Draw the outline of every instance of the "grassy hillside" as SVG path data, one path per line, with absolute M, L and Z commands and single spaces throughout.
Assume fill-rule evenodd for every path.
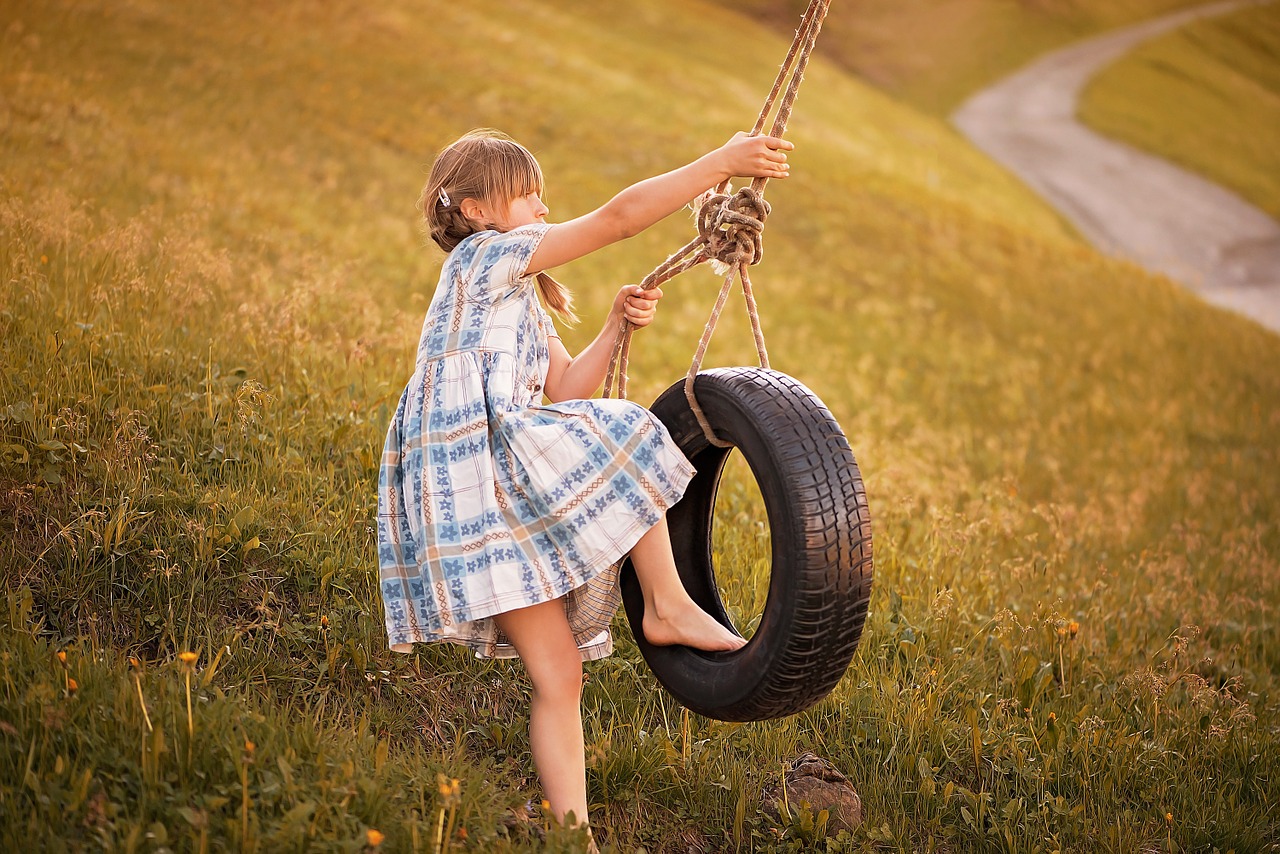
M 0 558 L 0 843 L 7 849 L 340 850 L 534 850 L 544 829 L 524 731 L 526 683 L 518 664 L 478 662 L 451 648 L 394 657 L 385 649 L 373 543 L 376 467 L 387 418 L 406 378 L 440 258 L 418 235 L 412 207 L 433 150 L 473 125 L 499 125 L 540 153 L 556 218 L 584 211 L 626 183 L 694 156 L 750 122 L 786 46 L 775 34 L 709 5 L 395 1 L 377 9 L 350 2 L 198 5 L 119 0 L 0 6 Z M 1068 238 L 1055 217 L 943 126 L 818 62 L 796 107 L 792 180 L 772 187 L 767 256 L 755 277 L 774 364 L 817 390 L 848 432 L 868 485 L 876 539 L 876 587 L 864 645 L 831 698 L 790 720 L 736 726 L 689 716 L 662 693 L 618 619 L 619 652 L 589 667 L 585 698 L 590 791 L 599 839 L 616 851 L 803 850 L 813 831 L 762 816 L 757 793 L 786 759 L 812 748 L 848 772 L 865 801 L 866 826 L 826 850 L 1260 850 L 1280 833 L 1272 804 L 1280 760 L 1280 538 L 1279 339 Z M 660 323 L 637 338 L 632 395 L 646 401 L 683 373 L 713 296 L 714 278 L 701 270 L 668 287 Z M 740 465 L 717 507 L 717 553 L 744 624 L 764 579 L 763 512 Z M 562 271 L 586 318 L 599 318 L 619 281 L 636 280 L 690 234 L 688 219 L 678 218 Z M 754 351 L 744 320 L 727 315 L 706 364 L 748 364 Z M 571 348 L 595 334 L 591 322 L 564 333 Z M 582 850 L 552 828 L 546 850 Z
M 1274 217 L 1280 217 L 1280 57 L 1280 8 L 1275 3 L 1192 24 L 1174 33 L 1145 44 L 1096 76 L 1082 94 L 1080 112 L 1082 120 L 1104 133 L 1173 160 L 1231 188 Z
M 1008 2 L 1004 0 L 836 0 L 831 7 L 818 50 L 851 72 L 933 114 L 948 114 L 968 95 L 1046 51 L 1084 37 L 1193 4 L 1197 0 L 1046 0 L 1042 2 Z M 721 5 L 748 13 L 790 37 L 807 0 L 720 0 Z

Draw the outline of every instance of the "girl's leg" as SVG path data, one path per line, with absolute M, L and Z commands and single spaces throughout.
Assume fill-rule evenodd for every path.
M 665 517 L 639 540 L 630 555 L 645 600 L 645 611 L 642 626 L 645 639 L 657 646 L 681 644 L 708 651 L 738 649 L 747 642 L 729 630 L 700 608 L 689 596 L 679 578 L 673 555 L 668 527 Z
M 584 825 L 588 823 L 584 746 L 580 707 L 582 680 L 581 655 L 573 639 L 562 601 L 558 599 L 494 616 L 495 622 L 511 641 L 524 663 L 532 683 L 529 730 L 531 751 L 546 798 L 556 819 L 563 823 L 567 812 L 573 812 L 575 822 Z

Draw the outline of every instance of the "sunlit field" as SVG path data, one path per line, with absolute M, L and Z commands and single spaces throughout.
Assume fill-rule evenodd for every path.
M 477 661 L 453 647 L 389 653 L 376 589 L 375 484 L 385 426 L 406 379 L 441 257 L 419 234 L 413 206 L 434 150 L 473 126 L 500 126 L 539 153 L 554 219 L 583 213 L 629 182 L 682 163 L 751 123 L 788 43 L 769 29 L 703 3 L 389 2 L 183 4 L 118 0 L 0 6 L 0 754 L 0 846 L 6 850 L 239 851 L 585 851 L 585 840 L 549 824 L 527 750 L 527 683 L 519 663 Z M 792 118 L 793 178 L 771 184 L 765 260 L 753 273 L 773 364 L 818 392 L 846 430 L 867 484 L 875 539 L 876 584 L 863 643 L 842 683 L 814 709 L 785 720 L 731 725 L 688 714 L 660 690 L 619 615 L 616 654 L 586 667 L 585 710 L 589 788 L 597 839 L 606 851 L 1267 851 L 1280 836 L 1276 799 L 1280 759 L 1280 338 L 1079 243 L 1051 212 L 943 125 L 818 60 Z M 767 578 L 766 518 L 745 465 L 733 465 L 717 506 L 715 550 L 730 609 L 751 632 Z M 686 371 L 718 281 L 701 269 L 668 285 L 657 324 L 636 336 L 631 396 L 648 402 Z M 759 794 L 803 750 L 826 756 L 857 785 L 867 819 L 854 833 L 818 842 L 813 814 L 769 819 Z M 561 270 L 587 321 L 563 333 L 571 349 L 589 341 L 619 283 L 637 280 L 693 232 L 680 215 L 639 237 Z M 751 364 L 755 351 L 745 319 L 727 311 L 706 365 Z
M 1201 21 L 1143 45 L 1099 74 L 1082 93 L 1081 119 L 1106 134 L 1163 156 L 1225 185 L 1271 215 L 1280 218 L 1280 60 L 1280 6 L 1273 4 L 1245 8 L 1224 17 Z
M 818 50 L 861 78 L 930 113 L 944 115 L 957 107 L 964 98 L 1045 52 L 1075 40 L 1194 4 L 1194 0 L 955 0 L 843 0 L 832 5 Z M 716 0 L 716 4 L 755 16 L 789 38 L 807 0 Z

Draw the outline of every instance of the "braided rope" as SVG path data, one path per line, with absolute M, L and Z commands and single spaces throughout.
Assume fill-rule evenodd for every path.
M 723 448 L 731 445 L 717 438 L 694 394 L 694 382 L 735 278 L 740 280 L 761 366 L 769 367 L 768 354 L 747 268 L 759 262 L 763 254 L 763 225 L 771 209 L 762 196 L 768 178 L 757 177 L 748 185 L 730 196 L 728 179 L 697 207 L 697 236 L 651 271 L 638 286 L 647 291 L 708 260 L 719 271 L 726 275 L 685 380 L 685 395 L 708 441 Z M 760 135 L 776 102 L 777 110 L 769 135 L 780 138 L 785 131 L 800 85 L 831 0 L 811 0 L 750 135 Z M 634 325 L 624 318 L 619 326 L 606 376 L 604 397 L 612 397 L 616 386 L 618 398 L 626 398 L 627 370 Z

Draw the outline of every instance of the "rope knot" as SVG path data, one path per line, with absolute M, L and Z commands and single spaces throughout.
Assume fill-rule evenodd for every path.
M 751 265 L 759 263 L 763 253 L 762 228 L 771 208 L 761 193 L 747 186 L 732 195 L 720 194 L 711 195 L 699 208 L 697 225 L 700 237 L 706 243 L 705 252 L 721 272 L 743 263 Z

